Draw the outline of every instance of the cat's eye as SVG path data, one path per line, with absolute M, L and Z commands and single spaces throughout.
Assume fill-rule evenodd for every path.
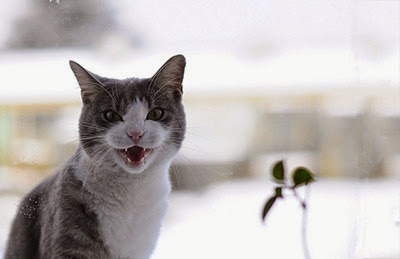
M 159 108 L 155 108 L 153 109 L 147 114 L 147 118 L 145 118 L 149 120 L 153 120 L 155 121 L 159 120 L 163 117 L 164 113 L 165 112 L 161 109 Z
M 104 112 L 104 117 L 107 121 L 112 122 L 122 121 L 122 117 L 117 113 L 113 111 L 109 110 L 109 111 Z

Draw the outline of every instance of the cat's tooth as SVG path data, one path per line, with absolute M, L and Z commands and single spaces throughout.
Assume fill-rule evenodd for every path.
M 125 148 L 125 152 L 127 152 L 127 148 Z
M 130 158 L 128 156 L 127 158 L 128 162 L 132 162 Z

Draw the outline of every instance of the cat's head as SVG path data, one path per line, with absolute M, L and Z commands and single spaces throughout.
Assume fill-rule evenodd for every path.
M 70 65 L 80 85 L 83 105 L 79 123 L 79 130 L 80 142 L 86 155 L 98 166 L 109 166 L 115 168 L 121 168 L 130 173 L 139 174 L 150 165 L 171 160 L 178 151 L 184 138 L 185 128 L 185 116 L 182 102 L 182 83 L 186 61 L 183 55 L 176 55 L 168 60 L 156 73 L 153 77 L 144 79 L 132 78 L 121 80 L 101 77 L 85 69 L 74 61 L 70 61 Z

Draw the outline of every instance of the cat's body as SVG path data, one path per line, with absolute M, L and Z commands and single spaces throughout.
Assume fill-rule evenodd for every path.
M 167 197 L 171 189 L 168 172 L 170 162 L 179 149 L 183 140 L 185 128 L 185 118 L 181 102 L 183 73 L 185 64 L 184 57 L 179 55 L 172 58 L 150 79 L 133 79 L 117 80 L 100 77 L 85 70 L 75 63 L 70 64 L 82 89 L 83 107 L 79 125 L 80 131 L 80 147 L 67 164 L 54 175 L 43 182 L 25 197 L 17 212 L 9 238 L 6 253 L 6 259 L 31 258 L 127 258 L 142 259 L 150 257 L 157 240 L 161 223 L 167 208 Z

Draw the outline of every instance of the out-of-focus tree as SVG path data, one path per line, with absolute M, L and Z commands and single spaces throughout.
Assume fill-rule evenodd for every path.
M 114 13 L 108 1 L 104 0 L 60 0 L 56 1 L 42 0 L 27 1 L 29 5 L 24 16 L 17 20 L 14 26 L 13 33 L 8 42 L 8 48 L 41 48 L 64 47 L 89 47 L 97 44 L 103 37 L 118 26 L 114 18 Z

